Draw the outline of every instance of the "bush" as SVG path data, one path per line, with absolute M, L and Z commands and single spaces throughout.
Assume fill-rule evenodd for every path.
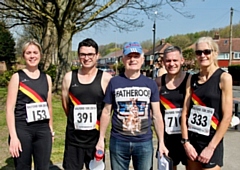
M 119 75 L 120 74 L 124 73 L 125 69 L 125 67 L 123 63 L 122 62 L 122 61 L 118 63 L 118 68 L 117 66 L 118 70 Z
M 10 70 L 5 71 L 4 73 L 0 75 L 0 87 L 7 87 L 10 80 L 12 76 L 17 70 L 16 71 L 15 67 L 11 67 L 13 68 Z
M 54 82 L 56 77 L 56 72 L 57 66 L 52 64 L 51 64 L 45 72 L 47 74 L 52 78 L 52 82 Z

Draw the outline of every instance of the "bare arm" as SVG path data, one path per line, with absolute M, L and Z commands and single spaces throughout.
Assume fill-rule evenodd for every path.
M 14 111 L 16 103 L 18 90 L 19 81 L 19 77 L 18 73 L 15 73 L 12 77 L 10 81 L 8 86 L 8 90 L 6 106 L 6 119 L 9 132 L 10 136 L 10 143 L 9 150 L 12 157 L 19 157 L 19 151 L 22 151 L 21 144 L 19 140 L 16 132 L 15 121 L 15 116 Z
M 53 132 L 53 120 L 52 105 L 52 81 L 50 76 L 48 74 L 47 77 L 48 85 L 49 87 L 47 100 L 49 112 L 50 116 L 49 125 L 51 132 Z
M 101 85 L 104 92 L 105 93 L 107 86 L 109 82 L 112 77 L 110 73 L 104 72 L 103 71 L 103 76 L 101 81 Z
M 63 79 L 62 86 L 62 106 L 64 110 L 66 117 L 68 114 L 68 112 L 69 108 L 68 110 L 69 100 L 69 90 L 71 79 L 72 72 L 67 72 L 69 73 L 66 73 Z
M 191 88 L 190 86 L 191 76 L 189 76 L 187 81 L 186 88 L 186 93 L 183 106 L 182 113 L 181 122 L 181 126 L 182 138 L 184 139 L 188 139 L 188 135 L 187 120 L 188 115 L 190 107 L 191 97 Z
M 227 73 L 223 73 L 221 77 L 220 87 L 222 91 L 222 102 L 221 100 L 222 106 L 222 111 L 223 117 L 220 123 L 214 136 L 208 146 L 215 149 L 218 144 L 222 139 L 228 128 L 231 121 L 232 115 L 232 105 L 233 101 L 232 90 L 232 79 L 231 75 Z
M 183 107 L 182 111 L 181 124 L 182 138 L 185 139 L 189 139 L 188 134 L 188 129 L 187 125 L 188 115 L 190 109 L 191 95 L 191 88 L 190 84 L 191 80 L 191 76 L 190 74 L 186 85 L 186 93 Z M 185 151 L 187 155 L 192 161 L 196 160 L 198 155 L 195 149 L 190 143 L 191 142 L 185 142 L 187 143 L 183 144 Z
M 166 69 L 164 68 L 166 67 L 161 67 L 158 71 L 158 76 L 161 77 L 162 75 L 167 73 Z
M 100 134 L 98 142 L 96 146 L 97 151 L 99 149 L 104 150 L 104 141 L 106 132 L 111 119 L 111 111 L 112 105 L 110 104 L 105 104 L 104 109 L 103 107 L 102 114 L 100 120 Z
M 153 120 L 155 131 L 157 135 L 159 143 L 159 147 L 160 155 L 161 157 L 164 152 L 167 156 L 168 155 L 168 151 L 166 147 L 165 148 L 164 139 L 164 125 L 161 112 L 160 109 L 160 107 L 159 102 L 151 102 L 152 109 L 153 113 Z
M 199 161 L 203 163 L 208 163 L 211 158 L 213 154 L 215 149 L 224 136 L 229 126 L 232 116 L 232 99 L 233 101 L 232 94 L 232 79 L 231 75 L 227 73 L 223 73 L 221 76 L 220 82 L 219 84 L 222 91 L 222 97 L 221 101 L 222 105 L 222 111 L 223 117 L 213 137 L 209 143 L 207 147 L 205 147 L 198 158 Z
M 161 78 L 163 77 L 159 76 L 161 77 L 157 77 L 155 80 L 157 84 L 159 92 L 161 88 Z

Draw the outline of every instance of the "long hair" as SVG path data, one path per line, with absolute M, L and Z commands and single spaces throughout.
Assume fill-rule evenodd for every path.
M 195 44 L 195 49 L 196 49 L 199 43 L 204 43 L 208 44 L 208 46 L 216 53 L 213 53 L 217 55 L 213 55 L 214 59 L 214 65 L 218 67 L 218 63 L 217 59 L 219 51 L 219 48 L 217 43 L 210 37 L 202 37 L 198 39 Z

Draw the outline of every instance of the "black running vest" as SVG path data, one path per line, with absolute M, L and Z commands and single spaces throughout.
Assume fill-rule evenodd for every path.
M 159 93 L 160 95 L 160 106 L 161 112 L 164 118 L 165 111 L 166 109 L 181 108 L 183 107 L 184 100 L 186 92 L 186 84 L 188 77 L 188 75 L 190 74 L 186 73 L 185 77 L 179 86 L 175 89 L 169 89 L 166 87 L 166 83 L 165 78 L 166 78 L 166 74 L 164 74 L 161 78 L 161 88 Z M 164 100 L 162 102 L 162 99 L 166 99 Z
M 101 82 L 103 71 L 99 70 L 98 71 L 96 76 L 94 80 L 89 84 L 81 84 L 78 79 L 78 70 L 74 70 L 73 72 L 72 70 L 72 78 L 71 83 L 69 89 L 69 93 L 70 93 L 74 96 L 75 100 L 77 100 L 83 104 L 96 104 L 97 106 L 97 119 L 100 120 L 101 113 L 104 106 L 103 100 L 104 98 L 104 93 L 102 89 Z M 67 144 L 73 145 L 79 147 L 86 148 L 90 148 L 95 146 L 98 140 L 99 136 L 99 130 L 95 129 L 93 130 L 75 130 L 74 125 L 74 118 L 73 111 L 74 107 L 74 103 L 69 97 L 69 108 L 67 124 L 66 133 L 66 140 Z
M 190 74 L 186 73 L 185 77 L 179 86 L 174 89 L 169 89 L 167 88 L 165 79 L 167 74 L 162 75 L 161 80 L 161 88 L 159 93 L 160 97 L 160 107 L 163 118 L 164 123 L 165 125 L 165 120 L 164 118 L 165 114 L 165 110 L 170 109 L 178 108 L 182 108 L 183 106 L 185 96 L 186 92 L 186 83 L 189 75 Z M 167 141 L 168 140 L 177 140 L 178 138 L 181 139 L 181 134 L 167 134 L 165 130 L 164 129 L 165 134 L 164 135 L 164 139 L 166 143 Z M 176 138 L 171 138 L 173 137 L 178 137 Z
M 26 104 L 31 103 L 35 103 L 34 99 L 33 98 L 37 98 L 37 100 L 41 100 L 42 101 L 47 102 L 48 92 L 49 89 L 48 84 L 47 78 L 45 73 L 41 72 L 39 78 L 35 79 L 30 78 L 24 71 L 20 70 L 18 71 L 19 77 L 19 88 L 17 96 L 16 104 L 15 109 L 15 121 L 18 122 L 26 122 L 27 115 L 26 114 Z M 49 121 L 50 120 L 46 120 L 42 121 L 34 122 L 36 123 L 41 123 L 45 122 L 48 123 Z M 31 94 L 29 95 L 34 97 L 32 98 L 27 95 L 25 93 Z M 22 90 L 19 89 L 21 88 Z M 25 92 L 24 94 L 23 91 Z
M 191 90 L 192 92 L 190 109 L 194 104 L 197 105 L 204 105 L 208 107 L 216 109 L 215 110 L 212 120 L 212 125 L 210 131 L 210 136 L 213 136 L 215 133 L 219 123 L 222 119 L 222 99 L 221 101 L 222 96 L 222 92 L 219 85 L 220 81 L 221 74 L 224 72 L 221 68 L 218 68 L 213 74 L 205 83 L 201 84 L 198 83 L 198 79 L 199 73 L 192 76 L 191 81 Z

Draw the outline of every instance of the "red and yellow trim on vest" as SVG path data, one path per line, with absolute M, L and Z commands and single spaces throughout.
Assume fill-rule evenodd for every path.
M 192 91 L 192 100 L 195 106 L 196 105 L 206 106 L 206 104 L 202 102 L 200 98 Z M 212 118 L 211 126 L 216 130 L 219 124 L 219 120 L 213 115 Z
M 30 98 L 35 102 L 37 103 L 41 102 L 45 102 L 44 101 L 40 95 L 38 94 L 32 89 L 25 84 L 21 82 L 19 84 L 19 90 L 29 97 Z
M 69 93 L 69 97 L 74 106 L 83 104 L 70 92 Z M 100 129 L 100 122 L 98 119 L 96 122 L 95 128 L 99 131 Z
M 160 96 L 160 100 L 161 104 L 166 108 L 164 109 L 173 109 L 177 107 L 170 101 L 164 97 L 162 96 Z

